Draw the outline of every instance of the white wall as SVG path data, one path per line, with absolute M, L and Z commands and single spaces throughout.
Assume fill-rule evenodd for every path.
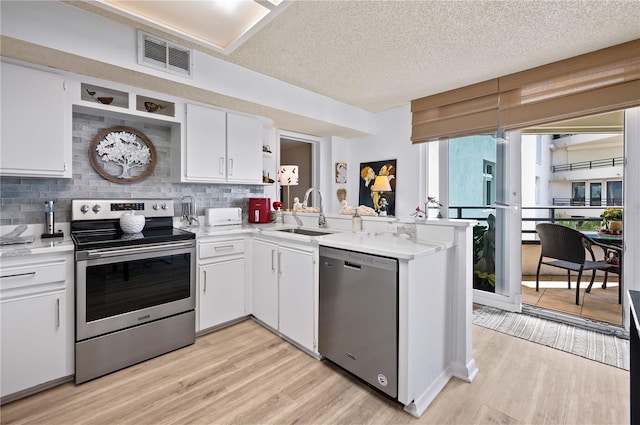
M 426 194 L 421 192 L 425 190 L 425 144 L 413 145 L 410 140 L 411 132 L 411 119 L 410 104 L 374 115 L 377 128 L 376 135 L 346 141 L 334 139 L 332 145 L 334 150 L 333 158 L 337 160 L 347 156 L 348 170 L 348 180 L 346 185 L 332 185 L 333 198 L 335 202 L 332 212 L 336 212 L 339 208 L 334 194 L 338 186 L 344 186 L 347 190 L 347 201 L 350 206 L 358 205 L 359 176 L 359 167 L 361 162 L 378 161 L 396 159 L 396 216 L 400 218 L 408 218 L 424 200 Z
M 331 153 L 327 165 L 324 170 L 328 170 L 328 177 L 325 182 L 328 189 L 327 192 L 326 212 L 331 213 L 338 213 L 341 206 L 337 198 L 337 189 L 347 189 L 347 200 L 350 205 L 354 205 L 357 200 L 357 185 L 354 193 L 352 193 L 349 185 L 356 176 L 353 172 L 353 169 L 357 169 L 358 165 L 355 161 L 351 162 L 351 157 L 350 146 L 353 141 L 337 137 L 332 137 L 330 143 L 330 147 Z M 347 183 L 335 183 L 335 164 L 339 162 L 347 164 Z M 322 144 L 324 150 L 327 144 Z
M 134 28 L 112 21 L 58 1 L 1 1 L 1 33 L 7 36 L 97 61 L 207 90 L 237 99 L 355 130 L 364 133 L 372 133 L 375 125 L 369 112 L 233 64 L 197 51 L 193 51 L 193 78 L 176 76 L 137 64 L 136 32 Z

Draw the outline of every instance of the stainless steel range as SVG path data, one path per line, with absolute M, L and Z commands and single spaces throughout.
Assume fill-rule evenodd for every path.
M 190 344 L 195 341 L 195 234 L 173 227 L 174 204 L 170 199 L 118 200 L 72 200 L 71 235 L 75 245 L 76 298 L 75 383 L 81 383 Z M 121 230 L 119 220 L 122 214 L 129 211 L 146 216 L 145 225 L 140 233 L 128 234 Z

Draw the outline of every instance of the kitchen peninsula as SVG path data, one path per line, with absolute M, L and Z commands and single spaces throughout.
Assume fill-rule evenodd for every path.
M 210 227 L 201 225 L 196 231 L 200 245 L 208 241 L 228 246 L 243 235 L 250 237 L 245 258 L 249 261 L 247 272 L 251 277 L 245 291 L 245 307 L 257 321 L 317 358 L 321 357 L 316 344 L 318 332 L 318 247 L 328 247 L 398 259 L 399 268 L 398 297 L 398 399 L 410 414 L 419 418 L 452 376 L 471 383 L 478 372 L 472 352 L 471 329 L 472 301 L 471 264 L 472 221 L 434 220 L 403 221 L 391 218 L 364 218 L 363 232 L 352 232 L 350 216 L 327 215 L 327 228 L 317 228 L 317 214 L 298 213 L 303 228 L 328 233 L 319 237 L 280 231 L 297 225 L 293 214 L 285 213 L 285 225 L 274 224 Z M 287 267 L 296 267 L 297 282 L 306 272 L 310 282 L 306 289 L 301 291 L 300 285 L 290 288 L 287 278 Z M 277 275 L 270 291 L 265 288 L 269 273 Z M 289 300 L 286 295 L 293 291 L 304 299 Z M 293 320 L 285 319 L 295 311 L 295 306 L 302 306 Z M 260 268 L 261 251 L 265 251 L 264 267 Z M 304 268 L 305 260 L 314 265 L 311 270 Z M 291 263 L 287 263 L 287 256 L 296 255 Z M 311 311 L 305 317 L 303 311 Z M 280 270 L 282 260 L 286 263 Z
M 196 234 L 198 247 L 197 302 L 197 330 L 199 335 L 218 330 L 250 317 L 316 358 L 322 358 L 316 343 L 318 339 L 318 251 L 320 247 L 328 247 L 398 259 L 398 399 L 409 413 L 419 418 L 452 376 L 471 383 L 478 372 L 472 355 L 471 334 L 471 231 L 473 223 L 466 221 L 431 220 L 412 222 L 402 222 L 395 219 L 365 219 L 362 233 L 346 230 L 350 225 L 350 217 L 328 215 L 326 229 L 317 229 L 317 214 L 300 213 L 304 228 L 326 232 L 322 237 L 279 231 L 285 228 L 296 228 L 294 217 L 285 213 L 285 224 L 250 224 L 214 227 L 202 225 L 191 229 Z M 275 309 L 276 320 L 270 323 L 268 314 L 264 316 L 258 303 L 268 301 L 269 297 L 260 292 L 267 277 L 260 269 L 260 247 L 268 249 L 266 259 L 267 269 L 274 268 L 276 290 L 273 305 L 265 307 Z M 45 253 L 41 244 L 30 253 L 28 246 L 2 246 L 1 254 L 3 270 L 18 258 L 23 265 L 34 255 L 63 255 L 58 245 L 51 245 L 52 253 Z M 208 285 L 224 285 L 220 287 L 207 286 L 205 270 L 222 265 L 223 279 L 213 279 Z M 59 383 L 70 379 L 68 366 L 55 377 L 47 376 L 48 382 Z M 223 307 L 211 308 L 211 290 L 222 298 Z M 69 366 L 73 350 L 69 348 L 59 361 Z M 31 381 L 26 387 L 12 387 L 27 391 L 47 383 Z M 287 280 L 287 268 L 295 264 L 295 279 Z M 283 254 L 282 259 L 272 263 L 274 252 Z M 67 297 L 73 297 L 73 285 L 67 285 Z M 3 402 L 11 399 L 12 394 L 3 394 Z M 74 304 L 71 299 L 62 303 L 67 307 Z M 67 309 L 66 318 L 73 317 L 73 312 Z M 74 281 L 67 270 L 67 283 Z M 284 270 L 276 270 L 281 260 Z M 308 282 L 302 275 L 308 272 Z M 240 282 L 240 286 L 232 286 L 233 282 Z M 287 263 L 288 255 L 294 263 Z M 223 309 L 226 315 L 218 316 Z

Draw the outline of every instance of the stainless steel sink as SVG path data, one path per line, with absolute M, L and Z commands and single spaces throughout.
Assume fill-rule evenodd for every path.
M 327 232 L 304 229 L 296 228 L 291 228 L 289 229 L 280 229 L 277 231 L 310 236 L 320 236 L 329 234 L 332 232 Z

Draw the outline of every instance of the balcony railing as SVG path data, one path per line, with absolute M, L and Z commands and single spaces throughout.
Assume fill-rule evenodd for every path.
M 594 228 L 598 228 L 602 220 L 600 216 L 603 210 L 603 206 L 582 206 L 578 207 L 546 206 L 533 206 L 529 207 L 522 207 L 523 216 L 525 211 L 544 211 L 547 213 L 534 217 L 522 217 L 522 227 L 521 231 L 523 235 L 536 233 L 535 229 L 531 229 L 527 223 L 550 222 L 558 222 L 567 224 L 579 229 Z M 480 222 L 485 222 L 489 213 L 495 213 L 495 209 L 493 209 L 489 206 L 451 206 L 449 209 L 449 219 L 465 219 L 476 220 Z M 565 212 L 574 210 L 581 215 L 571 213 L 564 215 L 561 211 Z M 623 210 L 623 206 L 616 205 Z M 588 215 L 584 215 L 586 210 Z
M 617 157 L 615 158 L 610 158 L 597 160 L 577 162 L 573 163 L 565 164 L 561 164 L 552 166 L 552 172 L 570 171 L 579 170 L 583 170 L 597 168 L 623 166 L 623 157 Z
M 622 198 L 598 199 L 572 198 L 553 198 L 553 206 L 592 206 L 597 207 L 618 206 L 622 206 Z

